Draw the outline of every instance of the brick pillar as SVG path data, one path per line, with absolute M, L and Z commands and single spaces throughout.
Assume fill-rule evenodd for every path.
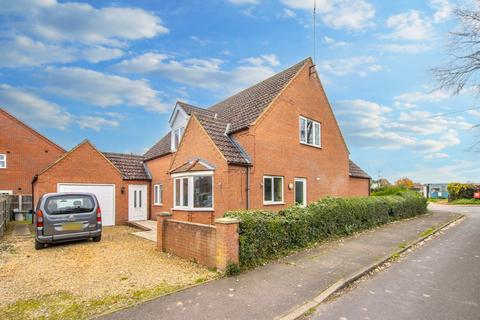
M 165 243 L 164 245 L 165 237 L 165 230 L 167 221 L 166 220 L 170 218 L 171 218 L 172 214 L 168 212 L 162 212 L 157 214 L 157 250 L 164 252 L 165 250 Z
M 216 232 L 216 266 L 219 271 L 224 271 L 226 268 L 229 262 L 239 264 L 239 239 L 238 228 L 240 220 L 231 218 L 220 218 L 215 220 Z

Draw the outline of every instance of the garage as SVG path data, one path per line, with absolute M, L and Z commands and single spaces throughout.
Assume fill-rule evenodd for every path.
M 97 198 L 99 202 L 102 213 L 102 226 L 108 226 L 115 225 L 115 185 L 101 184 L 85 184 L 63 183 L 59 183 L 57 189 L 58 192 L 84 192 L 93 193 Z

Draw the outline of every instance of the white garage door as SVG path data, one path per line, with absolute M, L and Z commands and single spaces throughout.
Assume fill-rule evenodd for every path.
M 110 226 L 115 224 L 115 185 L 89 184 L 80 184 L 60 183 L 57 188 L 58 192 L 87 192 L 95 194 L 99 202 L 102 213 L 102 226 Z

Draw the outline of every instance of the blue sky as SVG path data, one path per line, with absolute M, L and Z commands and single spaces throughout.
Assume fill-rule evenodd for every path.
M 68 150 L 87 137 L 101 150 L 142 153 L 168 131 L 168 116 L 177 99 L 206 107 L 313 54 L 312 0 L 305 0 L 103 1 L 72 2 L 51 0 L 0 1 L 0 105 Z M 435 90 L 436 84 L 430 70 L 446 61 L 447 33 L 456 26 L 451 12 L 457 3 L 450 0 L 411 1 L 335 0 L 317 0 L 317 68 L 350 149 L 351 157 L 375 178 L 379 175 L 394 180 L 404 175 L 421 182 L 480 180 L 479 154 L 466 151 L 480 135 L 472 126 L 480 121 L 478 99 L 472 89 L 452 98 L 448 92 Z

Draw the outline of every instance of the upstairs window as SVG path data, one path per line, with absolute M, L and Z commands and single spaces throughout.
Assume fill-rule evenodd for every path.
M 0 154 L 0 169 L 5 168 L 7 167 L 6 154 Z
M 321 124 L 315 121 L 304 117 L 300 117 L 300 143 L 317 147 L 321 147 Z
M 173 150 L 175 150 L 177 149 L 182 137 L 184 129 L 183 127 L 179 128 L 178 128 L 173 131 Z

